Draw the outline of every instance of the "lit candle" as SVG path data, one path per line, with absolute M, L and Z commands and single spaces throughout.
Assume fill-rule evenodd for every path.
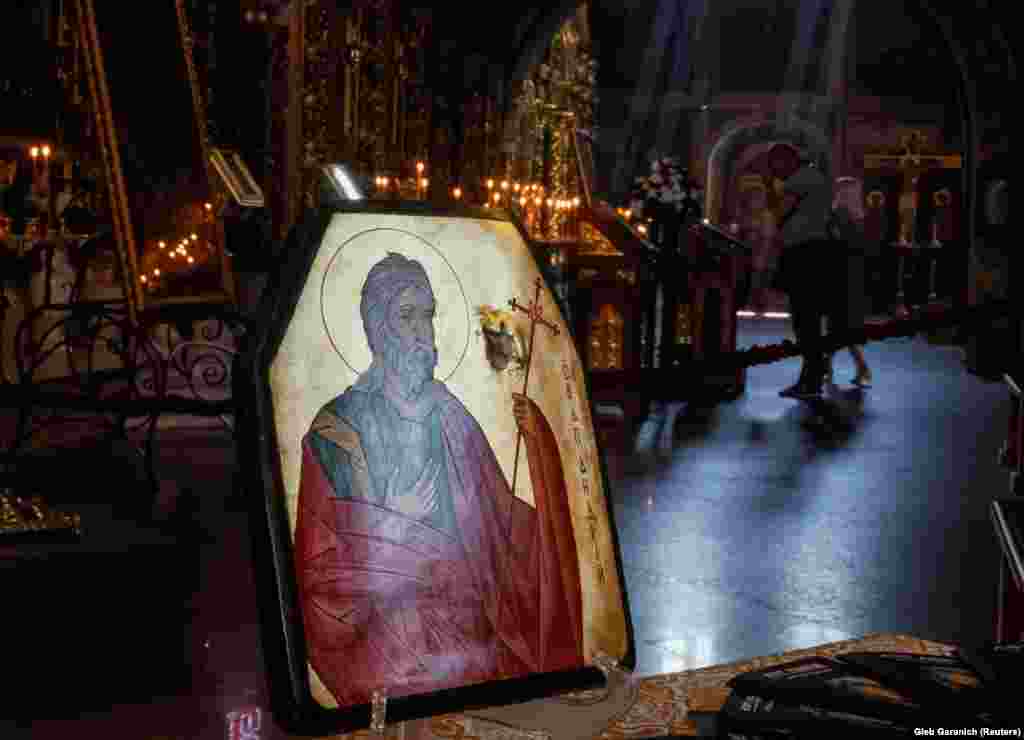
M 140 282 L 144 284 L 147 282 L 147 277 L 146 275 L 142 275 L 141 277 L 140 275 Z
M 486 181 L 486 185 L 489 191 L 493 189 L 494 185 L 494 183 L 493 179 L 489 179 Z
M 500 186 L 503 191 L 507 191 L 509 187 L 509 183 L 508 182 L 503 180 Z
M 460 187 L 455 187 L 453 191 L 453 195 L 456 201 L 460 200 L 462 195 L 462 191 Z
M 161 273 L 159 269 L 157 268 L 156 267 L 153 271 L 153 275 L 158 277 Z
M 208 202 L 204 203 L 204 205 L 205 211 L 211 211 L 212 209 L 212 204 Z
M 520 185 L 518 182 L 514 182 L 516 183 L 513 183 L 513 188 L 514 192 L 519 193 L 520 191 Z
M 525 196 L 521 196 L 519 200 L 519 203 L 521 208 L 525 207 L 527 203 L 527 199 Z
M 497 206 L 500 202 L 501 198 L 501 194 L 499 193 L 493 193 L 493 198 L 495 206 Z
M 186 259 L 189 264 L 193 264 L 194 262 L 194 258 L 190 256 Z
M 426 193 L 429 182 L 428 178 L 420 178 L 421 198 L 425 198 Z
M 166 242 L 164 241 L 160 241 L 158 244 L 159 248 L 162 250 L 166 248 Z
M 419 160 L 416 164 L 416 168 L 417 174 L 418 176 L 422 176 L 425 166 L 423 162 Z

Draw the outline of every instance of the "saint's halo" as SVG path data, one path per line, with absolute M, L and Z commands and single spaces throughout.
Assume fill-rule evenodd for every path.
M 331 345 L 345 364 L 357 375 L 369 369 L 372 357 L 360 314 L 361 291 L 371 267 L 393 252 L 420 263 L 427 273 L 436 302 L 435 332 L 438 351 L 438 364 L 435 377 L 446 382 L 459 367 L 468 349 L 470 320 L 468 302 L 457 274 L 439 250 L 421 237 L 406 230 L 394 228 L 373 228 L 354 234 L 337 247 L 324 273 L 321 288 L 321 309 L 324 327 Z

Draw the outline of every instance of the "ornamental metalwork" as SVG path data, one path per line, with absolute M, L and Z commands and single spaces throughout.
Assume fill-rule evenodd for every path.
M 599 309 L 590 324 L 588 355 L 590 369 L 594 370 L 623 369 L 623 360 L 624 323 L 622 316 L 617 307 L 611 304 L 604 304 Z

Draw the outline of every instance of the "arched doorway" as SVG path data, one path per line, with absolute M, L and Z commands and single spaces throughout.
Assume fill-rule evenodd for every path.
M 733 206 L 728 197 L 737 177 L 757 154 L 764 151 L 776 143 L 789 144 L 802 151 L 821 167 L 826 177 L 831 177 L 833 172 L 830 141 L 823 130 L 814 123 L 797 118 L 773 119 L 762 117 L 758 119 L 734 122 L 723 130 L 708 156 L 706 181 L 705 210 L 704 216 L 714 223 L 726 223 L 729 206 Z
M 777 235 L 776 215 L 779 183 L 763 177 L 750 169 L 756 158 L 778 144 L 793 146 L 821 167 L 827 178 L 831 178 L 834 171 L 831 142 L 821 127 L 812 122 L 793 117 L 773 119 L 764 116 L 729 123 L 720 134 L 708 155 L 706 167 L 706 196 L 704 217 L 714 223 L 724 225 L 753 250 L 748 272 L 741 284 L 740 308 L 765 314 L 782 313 L 788 309 L 785 295 L 771 287 L 771 277 L 775 272 L 781 250 Z

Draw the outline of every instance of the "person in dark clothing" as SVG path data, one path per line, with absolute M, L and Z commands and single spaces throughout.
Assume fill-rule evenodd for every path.
M 840 177 L 836 183 L 830 234 L 834 240 L 835 264 L 833 270 L 838 282 L 845 276 L 845 291 L 837 291 L 832 309 L 829 313 L 829 333 L 835 333 L 863 329 L 866 312 L 866 301 L 865 264 L 866 242 L 863 226 L 865 216 L 862 184 L 855 177 Z M 866 361 L 862 347 L 851 343 L 848 348 L 856 367 L 856 374 L 851 383 L 864 387 L 870 386 L 872 379 L 871 370 Z M 828 374 L 829 382 L 832 375 L 830 358 Z
M 832 190 L 830 182 L 813 163 L 803 158 L 794 147 L 778 143 L 765 154 L 755 167 L 764 177 L 783 180 L 783 200 L 779 231 L 783 247 L 775 286 L 788 294 L 794 334 L 803 352 L 803 363 L 797 383 L 779 392 L 784 397 L 802 398 L 820 396 L 827 369 L 826 357 L 822 345 L 821 323 L 830 297 L 830 282 L 822 279 L 832 273 L 828 268 L 833 248 L 827 231 L 832 205 Z

